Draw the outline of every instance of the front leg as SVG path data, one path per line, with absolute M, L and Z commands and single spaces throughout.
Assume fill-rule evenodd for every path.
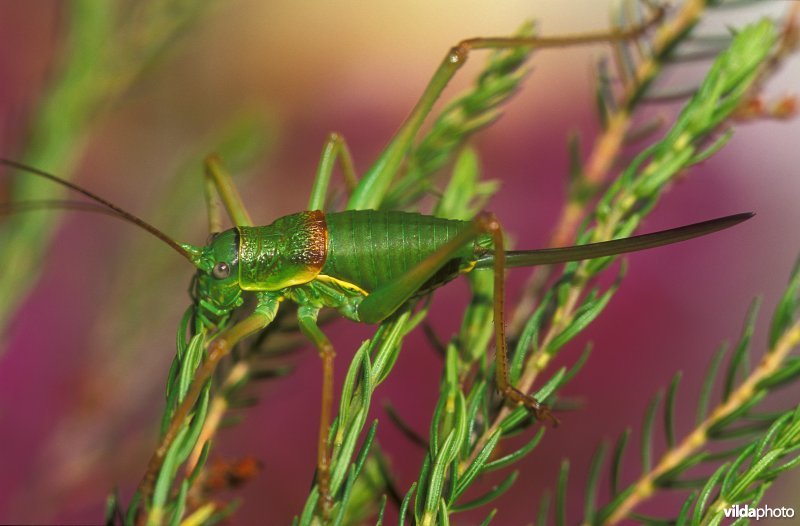
M 187 393 L 173 414 L 168 427 L 161 439 L 158 447 L 149 460 L 147 470 L 138 488 L 142 505 L 147 507 L 152 495 L 156 478 L 163 465 L 166 456 L 193 409 L 207 383 L 212 377 L 220 361 L 229 354 L 233 347 L 246 337 L 264 329 L 273 321 L 278 311 L 279 303 L 276 299 L 265 295 L 259 298 L 259 302 L 253 313 L 231 327 L 221 332 L 208 344 L 206 359 L 197 370 Z
M 222 220 L 214 194 L 216 193 L 222 201 L 226 211 L 235 226 L 252 226 L 253 222 L 230 175 L 223 166 L 218 155 L 210 155 L 205 162 L 205 195 L 207 203 L 209 222 L 209 229 L 212 234 L 222 230 Z
M 349 194 L 353 192 L 358 183 L 353 161 L 345 139 L 339 133 L 331 133 L 325 143 L 309 201 L 308 210 L 325 210 L 327 192 L 335 164 L 338 162 L 343 173 L 345 183 Z

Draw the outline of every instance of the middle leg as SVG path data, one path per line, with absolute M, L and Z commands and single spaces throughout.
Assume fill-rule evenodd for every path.
M 332 498 L 330 492 L 330 477 L 331 461 L 328 444 L 329 431 L 332 417 L 334 377 L 333 378 L 335 353 L 331 343 L 317 325 L 317 319 L 319 308 L 302 305 L 298 309 L 298 320 L 301 330 L 313 343 L 317 349 L 322 360 L 323 370 L 323 377 L 321 407 L 317 451 L 317 476 L 322 514 L 325 519 L 329 517 L 332 504 Z

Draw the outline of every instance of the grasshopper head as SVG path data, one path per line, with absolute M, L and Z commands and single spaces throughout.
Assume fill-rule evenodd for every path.
M 225 317 L 234 309 L 242 305 L 241 290 L 239 283 L 239 234 L 237 229 L 233 228 L 217 234 L 213 235 L 208 245 L 198 250 L 193 262 L 198 268 L 195 280 L 194 293 L 199 308 L 206 317 L 209 313 L 213 317 Z

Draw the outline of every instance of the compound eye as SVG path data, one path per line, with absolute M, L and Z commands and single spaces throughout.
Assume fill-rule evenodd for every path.
M 230 266 L 225 262 L 218 262 L 214 267 L 212 271 L 213 277 L 217 279 L 224 279 L 230 276 L 231 270 Z

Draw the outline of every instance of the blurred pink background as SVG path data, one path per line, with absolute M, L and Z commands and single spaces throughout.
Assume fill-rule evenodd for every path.
M 238 112 L 257 111 L 266 116 L 270 132 L 269 156 L 242 186 L 253 218 L 261 224 L 305 207 L 322 144 L 329 131 L 345 135 L 359 170 L 365 170 L 404 118 L 448 48 L 465 37 L 508 35 L 526 19 L 538 19 L 544 35 L 604 28 L 608 19 L 606 2 L 509 1 L 502 4 L 451 1 L 299 3 L 236 0 L 220 5 L 98 124 L 77 181 L 158 225 L 147 210 L 188 153 Z M 118 485 L 126 499 L 139 479 L 156 436 L 167 369 L 174 350 L 174 330 L 189 299 L 186 292 L 192 271 L 168 250 L 118 222 L 72 213 L 59 229 L 40 282 L 11 321 L 0 360 L 0 425 L 4 431 L 0 456 L 0 523 L 99 523 L 107 493 Z M 685 371 L 677 405 L 679 434 L 690 430 L 700 383 L 713 352 L 722 341 L 736 342 L 751 298 L 761 294 L 764 302 L 753 344 L 759 353 L 764 349 L 768 319 L 800 249 L 796 225 L 800 223 L 797 137 L 800 121 L 742 124 L 728 147 L 672 187 L 643 228 L 651 231 L 743 211 L 756 211 L 756 218 L 730 231 L 701 240 L 629 256 L 629 273 L 607 310 L 563 354 L 559 363 L 573 363 L 589 340 L 595 343 L 588 365 L 561 393 L 582 398 L 584 409 L 560 415 L 562 422 L 524 462 L 516 486 L 493 505 L 500 508 L 495 524 L 532 523 L 543 491 L 554 488 L 561 459 L 570 458 L 569 522 L 582 520 L 583 484 L 593 453 L 603 438 L 615 440 L 626 426 L 634 426 L 623 479 L 630 482 L 638 470 L 638 429 L 649 398 L 679 370 Z M 474 141 L 481 154 L 484 175 L 503 184 L 490 206 L 521 248 L 545 245 L 560 211 L 566 182 L 568 133 L 580 132 L 585 155 L 598 128 L 594 113 L 591 70 L 604 48 L 541 52 L 534 57 L 532 73 L 502 119 Z M 259 405 L 243 412 L 244 423 L 219 434 L 217 454 L 229 459 L 250 454 L 264 463 L 262 473 L 237 494 L 244 502 L 233 523 L 285 524 L 301 510 L 313 474 L 321 367 L 314 351 L 306 349 L 286 360 L 296 369 L 289 377 L 258 385 Z M 3 157 L 21 145 L 14 128 L 34 101 L 57 47 L 58 3 L 0 3 L 0 133 Z M 383 414 L 379 402 L 388 399 L 421 434 L 426 435 L 443 365 L 420 333 L 408 338 L 394 371 L 374 396 L 373 417 L 380 419 L 377 438 L 390 457 L 402 493 L 414 482 L 423 452 L 404 439 Z M 124 297 L 109 298 L 129 278 L 116 272 L 124 244 L 136 242 L 160 259 L 141 265 L 165 283 L 148 304 L 133 304 L 125 313 L 139 324 L 138 334 L 114 321 Z M 358 342 L 372 334 L 369 328 L 340 320 L 325 328 L 337 349 L 337 389 Z M 456 332 L 460 315 L 444 312 L 466 300 L 466 284 L 454 283 L 437 292 L 430 319 L 440 336 Z M 194 244 L 205 240 L 200 164 L 195 189 L 178 215 L 187 215 Z M 795 504 L 797 475 L 793 474 L 769 492 L 764 502 L 775 506 Z M 768 94 L 781 95 L 800 86 L 796 59 L 767 86 Z M 485 58 L 479 51 L 446 93 L 454 94 L 468 84 Z M 766 405 L 777 410 L 798 403 L 796 385 L 770 398 Z M 678 499 L 652 501 L 638 511 L 665 515 L 676 510 Z M 510 272 L 507 303 L 514 303 L 529 271 Z M 478 524 L 489 510 L 454 517 L 455 524 Z

